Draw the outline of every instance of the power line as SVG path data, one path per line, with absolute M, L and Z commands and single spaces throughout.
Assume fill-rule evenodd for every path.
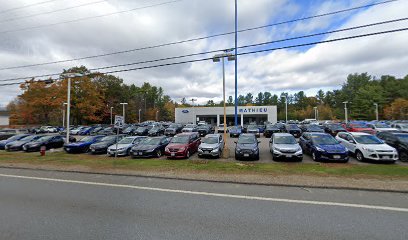
M 46 27 L 59 25 L 69 23 L 71 23 L 83 21 L 91 19 L 100 18 L 129 12 L 155 7 L 170 4 L 177 2 L 184 1 L 182 0 L 173 0 L 171 1 L 154 4 L 149 5 L 126 10 L 119 11 L 106 14 L 104 14 L 93 16 L 81 18 L 56 23 L 40 25 L 31 27 L 17 29 L 4 31 L 0 32 L 0 34 L 3 34 L 17 32 L 29 30 L 38 29 Z
M 166 43 L 155 45 L 137 48 L 119 51 L 114 52 L 88 56 L 69 59 L 56 61 L 46 62 L 41 63 L 24 65 L 8 67 L 0 68 L 0 71 L 7 70 L 32 67 L 48 65 L 89 59 L 104 57 L 121 54 L 151 49 L 180 44 L 218 37 L 235 34 L 232 32 L 224 32 L 226 33 L 221 33 L 207 36 L 194 38 Z M 240 33 L 259 29 L 264 28 L 296 22 L 315 18 L 337 14 L 364 8 L 385 4 L 392 2 L 399 1 L 397 0 L 391 0 L 387 1 L 379 2 L 376 3 L 365 5 L 360 6 L 322 14 L 280 22 L 270 24 L 251 28 L 243 29 L 239 30 Z
M 1 21 L 0 20 L 0 24 L 8 22 L 16 21 L 18 20 L 30 18 L 43 15 L 46 15 L 59 12 L 70 10 L 78 8 L 101 3 L 106 2 L 106 0 L 101 0 L 99 1 L 91 2 L 74 6 L 69 7 L 65 8 L 58 9 L 46 12 L 38 13 L 24 16 L 13 18 L 5 19 Z
M 408 18 L 399 18 L 401 19 L 396 19 L 384 21 L 362 25 L 330 31 L 311 34 L 288 38 L 271 41 L 240 46 L 237 48 L 240 49 L 254 47 L 276 43 L 281 42 L 294 40 L 312 37 L 342 32 L 364 28 L 370 27 L 392 23 L 408 20 Z M 219 52 L 226 49 L 225 48 L 219 49 L 202 52 L 183 55 L 169 57 L 151 60 L 142 61 L 108 66 L 88 69 L 91 71 L 96 71 L 106 69 L 136 65 L 156 62 L 170 60 L 207 54 Z M 17 78 L 5 79 L 0 80 L 0 82 L 4 82 L 11 81 L 26 79 L 44 77 L 50 77 L 60 75 L 60 73 L 53 73 L 55 74 L 50 74 L 35 76 Z
M 293 45 L 281 47 L 264 49 L 260 50 L 239 53 L 236 55 L 243 55 L 241 56 L 247 55 L 266 52 L 274 51 L 278 50 L 294 48 L 327 43 L 329 43 L 353 39 L 361 38 L 371 36 L 379 35 L 398 32 L 407 31 L 408 28 L 401 28 L 397 29 L 370 33 L 351 36 L 333 39 L 328 40 L 318 41 L 307 43 Z M 211 57 L 207 57 L 209 58 L 204 58 L 177 62 L 154 65 L 141 67 L 110 71 L 101 73 L 91 73 L 87 75 L 96 74 L 112 74 L 116 73 L 133 71 L 168 66 L 179 65 L 188 63 L 192 63 L 205 61 L 214 59 Z M 22 82 L 0 84 L 0 86 L 18 85 L 19 84 L 26 83 L 26 81 Z M 54 80 L 58 80 L 58 78 L 53 79 L 51 78 L 47 80 L 39 80 L 35 82 L 41 82 Z
M 0 11 L 0 14 L 2 14 L 18 10 L 31 7 L 39 5 L 41 5 L 57 1 L 62 1 L 60 0 L 49 0 L 47 1 L 39 2 L 31 4 L 25 5 L 18 7 L 8 9 Z

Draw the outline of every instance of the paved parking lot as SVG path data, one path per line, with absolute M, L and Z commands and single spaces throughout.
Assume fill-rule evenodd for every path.
M 257 139 L 261 142 L 260 145 L 260 159 L 259 161 L 255 161 L 253 162 L 262 163 L 279 163 L 272 160 L 272 154 L 270 153 L 269 144 L 269 138 L 266 138 L 262 136 L 261 137 Z M 227 137 L 227 142 L 226 140 L 230 153 L 230 157 L 227 159 L 218 159 L 222 161 L 231 162 L 236 161 L 234 158 L 234 153 L 235 145 L 234 141 L 237 141 L 238 138 L 230 138 L 228 134 Z M 349 162 L 349 163 L 363 165 L 374 164 L 378 164 L 378 162 L 359 162 L 355 157 L 351 156 Z M 313 161 L 310 155 L 304 154 L 302 162 L 307 163 L 318 163 L 314 161 Z M 196 153 L 189 158 L 195 160 L 200 159 Z M 403 162 L 397 161 L 396 164 L 404 165 L 408 166 L 408 162 Z M 80 139 L 84 137 L 85 136 L 74 136 L 78 139 Z M 162 159 L 166 159 L 165 155 L 164 157 L 163 155 Z M 388 163 L 384 163 L 382 164 L 386 164 Z M 103 156 L 105 155 L 100 155 Z

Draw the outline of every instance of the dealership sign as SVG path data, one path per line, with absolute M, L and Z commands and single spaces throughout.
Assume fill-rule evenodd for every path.
M 250 107 L 246 108 L 241 108 L 239 109 L 239 113 L 267 113 L 267 110 L 269 109 L 262 107 Z

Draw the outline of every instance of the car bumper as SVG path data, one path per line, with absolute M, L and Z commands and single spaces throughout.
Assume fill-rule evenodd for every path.
M 390 162 L 394 162 L 398 160 L 399 159 L 398 154 L 386 154 L 376 153 L 372 153 L 370 154 L 364 154 L 366 159 L 370 160 L 386 162 L 386 161 Z
M 107 153 L 107 148 L 100 148 L 98 149 L 90 149 L 90 152 L 93 154 L 102 154 Z
M 236 150 L 235 155 L 235 156 L 242 159 L 242 158 L 246 159 L 244 158 L 251 159 L 256 158 L 258 156 L 259 152 L 237 152 Z
M 121 151 L 117 151 L 117 154 L 116 155 L 119 156 L 126 156 L 128 155 L 127 150 L 123 150 Z M 111 156 L 115 156 L 115 155 L 116 150 L 109 150 L 108 149 L 107 154 Z
M 219 156 L 221 152 L 219 150 L 217 151 L 201 150 L 199 148 L 198 152 L 198 156 L 206 156 L 215 157 Z
M 6 147 L 5 150 L 10 152 L 15 151 L 21 151 L 22 149 L 22 147 L 20 146 L 18 147 Z
M 340 161 L 345 162 L 343 161 L 348 161 L 349 159 L 348 153 L 321 153 L 320 152 L 316 153 L 316 155 L 319 160 L 330 161 Z
M 132 158 L 146 158 L 155 157 L 157 156 L 155 152 L 156 151 L 149 152 L 141 151 L 143 152 L 139 151 L 130 151 L 130 153 L 129 153 Z
M 88 149 L 89 148 L 85 148 L 79 147 L 81 148 L 74 147 L 76 148 L 68 147 L 64 147 L 64 151 L 68 153 L 83 153 L 87 151 Z
M 302 152 L 286 153 L 279 152 L 275 151 L 273 151 L 273 154 L 272 152 L 274 158 L 283 159 L 303 159 L 303 154 Z
M 186 152 L 185 151 L 183 152 L 165 152 L 165 156 L 167 156 L 167 158 L 186 158 L 187 156 Z

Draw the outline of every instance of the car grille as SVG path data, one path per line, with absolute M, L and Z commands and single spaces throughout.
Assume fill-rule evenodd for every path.
M 377 152 L 384 153 L 391 153 L 394 151 L 390 150 L 377 150 Z
M 343 153 L 344 155 L 344 150 L 338 150 L 340 149 L 336 150 L 331 150 L 327 152 L 329 153 Z
M 210 148 L 202 148 L 203 151 L 212 151 L 214 149 Z
M 280 152 L 285 153 L 295 153 L 296 151 L 297 150 L 289 149 L 281 149 Z
M 169 151 L 172 152 L 178 152 L 180 150 L 175 148 L 170 148 Z

